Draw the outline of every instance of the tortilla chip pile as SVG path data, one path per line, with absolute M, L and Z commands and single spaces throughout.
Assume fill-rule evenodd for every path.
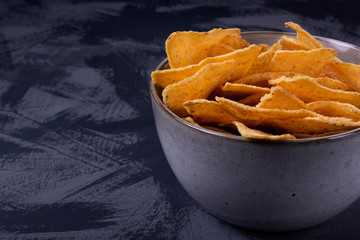
M 214 29 L 208 32 L 173 32 L 166 41 L 166 51 L 170 69 L 156 71 L 152 72 L 152 78 L 155 83 L 163 88 L 163 101 L 170 110 L 187 121 L 199 126 L 217 131 L 240 135 L 246 138 L 276 140 L 315 137 L 339 133 L 360 127 L 360 66 L 344 62 L 337 58 L 335 50 L 325 47 L 299 25 L 288 21 L 284 26 L 289 27 L 297 32 L 297 39 L 284 36 L 276 43 L 271 46 L 265 44 L 255 45 L 247 42 L 241 38 L 240 29 Z

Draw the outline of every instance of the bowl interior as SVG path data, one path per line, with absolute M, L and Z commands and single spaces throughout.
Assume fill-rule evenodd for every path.
M 339 58 L 345 62 L 348 62 L 356 64 L 360 64 L 360 48 L 352 44 L 333 39 L 315 36 L 318 41 L 326 47 L 335 49 Z M 150 79 L 150 89 L 152 96 L 156 103 L 160 105 L 164 111 L 165 111 L 178 121 L 187 126 L 209 134 L 244 141 L 252 141 L 241 136 L 232 135 L 211 130 L 197 126 L 186 121 L 176 115 L 166 107 L 162 100 L 162 91 L 164 90 Z M 292 38 L 296 38 L 296 33 L 268 31 L 256 31 L 252 32 L 245 32 L 241 33 L 242 38 L 249 42 L 251 44 L 262 44 L 260 43 L 271 45 L 277 42 L 281 37 L 285 35 Z M 360 128 L 356 128 L 342 133 L 325 136 L 308 138 L 303 138 L 279 140 L 279 141 L 292 142 L 299 142 L 316 141 L 326 139 L 335 139 L 344 137 L 359 133 L 360 132 Z M 157 67 L 155 70 L 169 69 L 168 60 L 164 59 Z M 273 141 L 271 140 L 263 140 L 266 141 Z

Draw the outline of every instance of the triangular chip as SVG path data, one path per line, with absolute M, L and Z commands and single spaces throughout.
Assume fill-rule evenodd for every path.
M 229 122 L 236 120 L 236 119 L 231 112 L 222 105 L 220 103 L 203 99 L 199 99 L 195 100 L 184 102 L 184 106 L 189 114 L 196 120 L 196 122 L 203 124 L 215 124 Z
M 271 49 L 271 48 L 272 47 L 267 44 L 258 44 L 259 47 L 261 47 L 261 52 L 265 52 Z
M 245 40 L 241 38 L 240 34 L 236 32 L 237 33 L 232 34 L 228 34 L 220 40 L 220 43 L 230 47 L 235 50 L 244 48 L 249 46 L 250 44 Z
M 250 70 L 249 69 L 249 74 L 251 74 L 265 72 L 269 71 L 269 65 L 275 53 L 278 49 L 277 44 L 274 44 L 271 48 L 266 51 L 259 54 Z
M 331 89 L 321 85 L 314 79 L 310 77 L 304 76 L 297 76 L 290 78 L 282 77 L 278 79 L 269 81 L 270 84 L 280 86 L 294 93 L 298 97 L 302 100 L 306 102 L 318 101 L 322 100 L 323 101 L 337 101 L 345 103 L 349 103 L 354 105 L 360 108 L 360 93 L 356 92 L 346 91 Z
M 317 75 L 323 66 L 323 65 L 331 61 L 336 55 L 335 49 L 321 48 L 323 49 L 314 49 L 306 51 L 304 50 L 291 51 L 281 50 L 276 51 L 270 63 L 269 70 L 271 72 L 286 72 L 290 71 L 299 73 L 311 76 Z
M 292 29 L 297 32 L 297 37 L 300 43 L 308 49 L 324 48 L 324 46 L 318 41 L 308 32 L 305 30 L 298 24 L 291 22 L 286 22 L 285 25 L 286 27 L 290 27 Z
M 210 130 L 218 132 L 223 133 L 234 135 L 234 134 L 219 127 L 213 126 L 204 125 L 200 125 L 195 121 L 194 120 L 194 119 L 190 117 L 185 117 L 187 118 L 182 118 L 186 121 L 195 125 L 196 126 L 204 128 Z
M 232 124 L 234 124 L 241 135 L 246 138 L 257 139 L 277 140 L 291 139 L 295 139 L 295 137 L 294 136 L 290 134 L 274 135 L 258 130 L 249 128 L 244 124 L 240 122 L 236 121 L 233 121 Z
M 314 78 L 315 81 L 321 85 L 332 89 L 338 90 L 342 90 L 346 91 L 349 90 L 349 86 L 342 82 L 331 78 L 325 77 L 317 77 L 319 78 Z
M 256 107 L 265 108 L 272 108 L 292 110 L 302 109 L 306 108 L 306 104 L 292 93 L 289 91 L 279 86 L 276 86 L 271 88 L 271 92 L 270 93 L 265 95 L 260 99 L 260 103 L 256 105 Z
M 360 66 L 352 63 L 349 63 L 333 61 L 323 66 L 322 72 L 321 70 L 322 75 L 339 80 L 347 85 L 352 89 L 358 92 L 360 92 Z
M 284 50 L 310 50 L 305 46 L 300 43 L 302 42 L 300 42 L 295 39 L 288 37 L 284 35 L 278 42 L 279 49 Z
M 360 122 L 355 122 L 350 119 L 344 118 L 327 117 L 323 116 L 319 116 L 317 117 L 296 118 L 290 119 L 275 119 L 271 120 L 274 128 L 279 132 L 298 134 L 322 134 L 328 132 L 335 132 L 345 130 L 349 130 L 354 129 L 360 127 Z
M 257 105 L 260 101 L 260 99 L 265 95 L 262 93 L 257 93 L 252 95 L 251 95 L 238 101 L 238 102 L 246 105 L 253 106 Z
M 176 114 L 181 117 L 185 117 L 187 113 L 183 105 L 183 103 L 190 100 L 207 98 L 215 89 L 217 87 L 221 85 L 230 80 L 232 73 L 236 67 L 236 63 L 234 59 L 222 62 L 216 63 L 211 63 L 206 65 L 197 72 L 196 74 L 177 83 L 167 86 L 162 93 L 163 101 L 168 108 Z
M 197 64 L 179 68 L 163 70 L 160 70 L 152 72 L 152 78 L 155 83 L 164 88 L 169 85 L 176 83 L 184 79 L 192 76 L 204 66 L 210 63 L 214 63 L 221 62 L 229 60 L 234 59 L 238 65 L 235 70 L 233 74 L 233 78 L 238 78 L 244 76 L 251 66 L 260 52 L 261 48 L 255 45 L 251 45 L 251 46 L 231 52 L 230 53 L 214 57 L 210 57 L 203 60 Z
M 259 108 L 246 105 L 224 98 L 216 97 L 216 100 L 227 108 L 237 119 L 242 120 L 253 120 L 262 121 L 266 122 L 269 119 L 285 119 L 300 118 L 317 116 L 318 114 L 308 110 L 304 109 L 293 110 L 275 109 Z
M 265 87 L 269 86 L 268 81 L 270 80 L 279 78 L 283 76 L 290 77 L 292 77 L 298 75 L 302 75 L 302 74 L 294 72 L 260 72 L 262 73 L 249 74 L 237 80 L 231 82 L 234 83 L 239 83 L 253 85 L 258 86 Z
M 220 95 L 228 98 L 241 100 L 239 99 L 241 99 L 257 93 L 263 94 L 271 92 L 269 88 L 260 87 L 251 85 L 235 83 L 230 83 L 228 82 L 224 85 L 220 86 L 220 91 L 221 89 Z
M 286 22 L 285 25 L 285 27 L 289 27 L 295 31 L 297 32 L 298 44 L 299 46 L 303 46 L 304 48 L 310 50 L 310 49 L 325 48 L 317 39 L 308 32 L 305 30 L 298 24 L 291 22 Z M 334 56 L 333 62 L 342 62 L 339 58 L 335 57 Z
M 225 29 L 217 28 L 219 29 L 214 29 L 208 32 L 196 32 L 192 31 L 182 32 L 173 32 L 168 38 L 165 44 L 170 67 L 173 68 L 177 68 L 198 63 L 205 58 L 228 53 L 233 49 L 239 49 L 250 45 L 240 37 L 240 29 L 236 28 L 230 29 Z M 225 47 L 227 44 L 230 48 Z
M 342 103 L 334 101 L 316 101 L 314 102 L 309 103 L 305 106 L 310 110 L 319 113 L 319 114 L 331 117 L 343 117 L 351 119 L 355 121 L 360 121 L 360 109 L 356 107 L 353 105 L 346 103 Z
M 221 43 L 214 43 L 210 49 L 209 54 L 210 58 L 212 56 L 217 56 L 229 53 L 234 51 L 235 49 L 225 44 Z

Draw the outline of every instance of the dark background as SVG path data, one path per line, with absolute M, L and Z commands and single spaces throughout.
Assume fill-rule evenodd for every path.
M 360 19 L 356 2 L 342 1 L 162 1 L 17 1 L 0 2 L 0 239 L 221 239 L 360 239 L 360 204 L 359 200 L 340 215 L 316 227 L 292 233 L 264 233 L 247 230 L 232 226 L 208 214 L 184 192 L 168 166 L 159 142 L 153 120 L 148 87 L 151 72 L 165 56 L 164 42 L 172 31 L 187 30 L 207 31 L 215 27 L 240 27 L 242 31 L 265 30 L 285 30 L 283 22 L 292 21 L 300 24 L 312 34 L 336 39 L 360 45 Z

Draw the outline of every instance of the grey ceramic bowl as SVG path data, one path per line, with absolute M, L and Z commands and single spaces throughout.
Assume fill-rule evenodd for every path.
M 164 153 L 175 175 L 188 194 L 210 213 L 230 223 L 246 228 L 269 231 L 283 231 L 296 230 L 313 226 L 327 220 L 341 212 L 355 201 L 360 195 L 360 128 L 345 133 L 324 137 L 277 141 L 253 140 L 200 128 L 185 121 L 173 114 L 163 103 L 161 99 L 161 89 L 151 81 L 150 87 L 154 117 L 158 133 Z M 360 64 L 360 49 L 354 45 L 326 38 L 318 38 L 322 44 L 335 49 L 342 60 Z M 293 34 L 280 32 L 254 32 L 250 33 L 242 33 L 242 37 L 251 43 L 262 43 L 273 44 L 283 35 L 294 36 Z M 165 59 L 156 69 L 161 69 L 166 66 L 167 62 Z

